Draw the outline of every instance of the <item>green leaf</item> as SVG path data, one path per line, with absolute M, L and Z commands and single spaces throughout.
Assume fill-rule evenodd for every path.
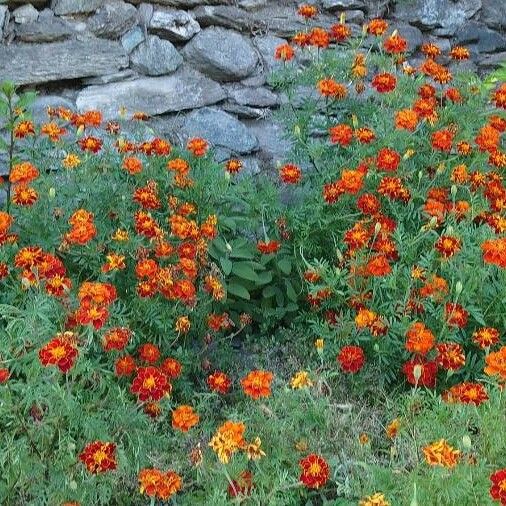
M 247 289 L 245 288 L 241 285 L 237 283 L 228 283 L 227 289 L 229 293 L 238 297 L 248 300 L 250 300 L 250 295 Z
M 251 267 L 248 263 L 244 262 L 235 262 L 232 268 L 232 272 L 240 278 L 255 282 L 255 283 L 259 281 L 258 275 Z
M 286 291 L 288 299 L 292 301 L 292 302 L 296 302 L 297 300 L 297 295 L 295 290 L 290 280 L 286 279 L 285 278 Z
M 273 297 L 276 293 L 277 289 L 273 286 L 268 286 L 263 289 L 262 294 L 264 298 L 269 298 Z
M 283 258 L 277 262 L 277 264 L 279 268 L 284 274 L 288 275 L 290 274 L 292 269 L 292 265 L 290 259 L 286 258 Z
M 229 258 L 225 257 L 220 257 L 219 261 L 222 268 L 223 272 L 226 276 L 230 275 L 233 265 L 232 261 Z

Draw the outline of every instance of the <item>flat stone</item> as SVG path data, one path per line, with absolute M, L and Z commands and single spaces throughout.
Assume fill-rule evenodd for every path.
M 195 137 L 201 137 L 207 140 L 215 147 L 219 147 L 227 149 L 234 153 L 241 154 L 247 154 L 256 150 L 258 146 L 258 140 L 247 128 L 244 124 L 239 121 L 233 116 L 219 109 L 208 107 L 194 111 L 187 116 L 183 125 L 183 130 L 188 138 Z
M 0 5 L 0 39 L 2 38 L 3 34 L 3 32 L 9 21 L 10 15 L 9 11 L 7 6 L 3 5 L 5 6 Z
M 74 32 L 71 26 L 61 19 L 56 17 L 41 19 L 35 22 L 23 24 L 16 27 L 15 30 L 16 38 L 21 41 L 34 43 L 59 41 L 68 39 Z
M 234 31 L 216 27 L 212 27 L 201 31 L 184 47 L 183 52 L 185 59 L 203 73 L 219 81 L 230 81 L 239 80 L 252 74 L 258 62 L 258 57 L 254 47 L 248 39 Z
M 221 109 L 236 116 L 241 119 L 259 119 L 264 118 L 270 115 L 270 109 L 266 108 L 262 108 L 246 106 L 230 102 L 226 102 L 221 105 Z
M 160 76 L 174 72 L 183 62 L 183 58 L 171 42 L 161 39 L 155 35 L 151 35 L 143 42 L 136 47 L 132 52 L 130 56 L 131 67 L 140 73 L 150 76 Z
M 229 5 L 234 4 L 235 0 L 156 0 L 156 4 L 172 7 L 176 7 L 185 9 L 197 7 L 203 4 L 216 5 L 220 4 L 224 4 Z M 132 4 L 137 4 L 142 3 L 143 0 L 130 0 Z
M 128 58 L 119 43 L 93 38 L 85 40 L 70 40 L 62 42 L 39 44 L 17 44 L 0 46 L 0 81 L 8 79 L 19 85 L 28 84 L 35 84 L 68 79 L 103 75 L 112 73 L 128 66 Z
M 385 16 L 389 12 L 390 6 L 390 0 L 364 0 L 365 6 L 365 10 L 368 15 L 368 18 L 380 18 Z
M 322 0 L 322 7 L 327 10 L 333 11 L 336 10 L 341 10 L 339 11 L 350 9 L 365 9 L 365 2 L 361 0 Z
M 138 46 L 142 42 L 145 40 L 144 32 L 139 26 L 135 26 L 135 27 L 126 32 L 120 39 L 121 44 L 126 53 L 130 54 L 134 48 Z
M 251 10 L 255 10 L 266 5 L 267 4 L 267 0 L 238 0 L 237 5 L 242 8 L 251 11 Z
M 173 9 L 155 9 L 148 23 L 149 30 L 171 41 L 186 41 L 190 39 L 200 31 L 200 26 L 193 16 L 186 11 Z
M 53 10 L 56 15 L 66 15 L 86 13 L 90 13 L 96 11 L 100 6 L 104 4 L 105 0 L 51 0 L 51 10 Z
M 201 26 L 205 27 L 212 26 L 219 26 L 240 31 L 249 31 L 255 26 L 262 24 L 248 12 L 242 9 L 232 6 L 219 5 L 217 6 L 201 6 L 192 11 L 193 14 Z
M 365 20 L 365 16 L 364 11 L 356 9 L 354 10 L 346 10 L 345 13 L 345 19 L 347 23 L 350 23 L 362 25 L 363 24 Z
M 279 104 L 278 96 L 267 88 L 263 87 L 256 88 L 245 86 L 238 84 L 233 84 L 225 86 L 229 99 L 239 105 L 257 107 L 273 107 Z
M 506 29 L 506 2 L 503 0 L 482 0 L 482 7 L 480 16 L 480 20 L 484 23 L 489 27 L 497 29 Z
M 154 12 L 154 6 L 150 4 L 145 3 L 141 3 L 143 4 L 140 4 L 137 10 L 138 10 L 138 15 L 139 23 L 145 27 L 147 28 Z
M 110 83 L 123 81 L 135 79 L 140 76 L 134 71 L 130 69 L 126 69 L 115 73 L 96 77 L 84 78 L 82 81 L 83 84 L 88 86 L 93 85 L 101 85 Z
M 415 0 L 408 2 L 398 2 L 395 7 L 395 16 L 407 22 L 425 29 L 437 29 L 435 35 L 453 35 L 457 29 L 480 10 L 481 6 L 481 0 L 459 0 L 457 3 L 452 0 Z
M 278 69 L 283 67 L 283 62 L 275 59 L 275 51 L 277 47 L 287 42 L 285 39 L 270 35 L 258 36 L 253 38 L 253 43 L 260 53 L 263 61 L 265 71 L 270 72 L 273 70 Z
M 38 18 L 39 12 L 31 4 L 27 4 L 17 8 L 12 12 L 12 16 L 15 22 L 19 24 L 31 23 L 35 22 Z
M 506 49 L 506 37 L 495 31 L 490 29 L 484 25 L 472 21 L 467 23 L 458 29 L 455 34 L 456 43 L 468 46 L 471 52 L 480 53 L 493 53 Z
M 483 69 L 488 71 L 492 70 L 497 69 L 499 65 L 500 65 L 506 61 L 506 51 L 492 54 L 479 59 L 477 63 L 478 63 L 479 67 Z
M 125 82 L 115 83 L 102 86 L 94 86 L 83 89 L 77 96 L 77 105 L 79 110 L 98 109 L 102 111 L 107 118 L 119 118 L 120 107 L 125 107 L 128 113 L 143 111 L 150 115 L 158 115 L 170 112 L 178 112 L 213 104 L 224 99 L 227 95 L 220 85 L 195 70 L 182 67 L 172 75 L 160 77 L 147 77 Z
M 88 26 L 89 30 L 99 37 L 114 39 L 118 38 L 133 27 L 137 22 L 137 11 L 135 7 L 121 0 L 108 0 L 105 4 L 101 6 L 88 22 Z
M 69 100 L 63 97 L 55 95 L 43 95 L 37 97 L 30 107 L 30 111 L 36 124 L 47 122 L 49 119 L 47 112 L 48 108 L 56 108 L 61 107 L 75 111 L 76 109 L 75 104 Z

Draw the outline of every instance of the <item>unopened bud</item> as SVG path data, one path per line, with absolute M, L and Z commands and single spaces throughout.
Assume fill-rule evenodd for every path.
M 421 379 L 422 371 L 422 366 L 419 364 L 418 364 L 414 366 L 413 370 L 413 374 L 416 384 L 418 384 L 420 377 Z
M 342 12 L 340 16 L 340 20 L 339 18 L 340 24 L 344 24 L 346 20 L 346 13 L 344 12 Z
M 470 436 L 466 434 L 462 437 L 462 441 L 464 449 L 469 450 L 472 448 L 472 444 Z
M 418 173 L 418 177 L 419 181 L 421 181 L 423 177 L 423 171 L 420 170 Z
M 231 179 L 231 174 L 227 171 L 225 171 L 224 174 L 225 179 L 228 181 Z
M 461 294 L 463 290 L 463 285 L 461 281 L 457 281 L 455 288 L 455 289 L 457 296 Z
M 454 185 L 451 185 L 451 195 L 454 199 L 457 193 L 457 186 L 453 184 Z
M 69 487 L 70 489 L 75 491 L 76 489 L 77 491 L 78 486 L 77 482 L 75 480 L 71 480 L 69 483 Z
M 232 247 L 227 241 L 226 243 L 226 247 L 227 251 L 231 252 L 232 251 Z
M 295 125 L 294 130 L 294 135 L 298 137 L 299 137 L 301 133 L 301 129 L 299 125 Z
M 381 230 L 382 226 L 381 223 L 377 222 L 375 225 L 374 232 L 375 235 L 378 235 Z
M 52 186 L 49 190 L 48 195 L 49 195 L 49 199 L 52 200 L 55 198 L 56 192 L 55 188 L 53 187 Z
M 373 347 L 374 351 L 377 352 L 378 352 L 380 348 L 379 349 L 379 344 L 377 343 L 375 343 Z

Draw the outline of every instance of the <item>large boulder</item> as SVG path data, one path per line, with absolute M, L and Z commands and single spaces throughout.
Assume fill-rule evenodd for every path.
M 210 5 L 225 4 L 230 5 L 235 3 L 235 0 L 156 0 L 156 4 L 172 7 L 176 7 L 185 9 L 192 8 L 202 5 Z M 139 4 L 145 2 L 145 0 L 129 0 L 134 4 Z
M 69 100 L 63 97 L 55 95 L 43 95 L 37 97 L 34 102 L 30 106 L 30 111 L 35 123 L 40 124 L 48 121 L 49 119 L 47 112 L 48 108 L 55 109 L 61 107 L 74 111 L 75 111 L 75 104 Z
M 200 26 L 193 16 L 186 11 L 174 9 L 154 9 L 147 24 L 149 30 L 171 41 L 187 41 L 200 31 Z
M 152 35 L 134 49 L 130 56 L 131 67 L 139 73 L 151 76 L 160 76 L 174 72 L 182 64 L 183 59 L 171 42 L 163 40 L 156 36 Z
M 226 93 L 219 84 L 206 77 L 194 70 L 182 67 L 172 75 L 161 77 L 147 77 L 125 82 L 115 83 L 102 86 L 94 86 L 86 88 L 79 93 L 76 101 L 79 110 L 96 109 L 102 110 L 106 118 L 120 118 L 120 110 L 123 106 L 128 113 L 143 111 L 150 115 L 157 115 L 170 112 L 178 112 L 213 104 L 222 100 L 226 97 Z
M 267 88 L 263 87 L 251 87 L 235 83 L 225 86 L 229 100 L 241 106 L 264 107 L 273 107 L 279 104 L 278 96 Z
M 506 29 L 506 1 L 502 0 L 482 0 L 481 21 L 491 28 L 499 29 Z
M 252 14 L 242 9 L 232 6 L 218 5 L 216 6 L 200 6 L 193 11 L 193 14 L 201 26 L 205 27 L 212 26 L 219 26 L 240 31 L 250 31 L 254 26 L 259 24 Z
M 57 17 L 52 17 L 45 18 L 39 17 L 38 21 L 24 24 L 15 27 L 16 38 L 21 41 L 34 43 L 49 42 L 54 42 L 68 39 L 74 32 L 71 26 L 63 20 Z
M 19 85 L 30 84 L 36 84 L 54 81 L 109 74 L 128 66 L 128 58 L 120 44 L 116 42 L 93 38 L 83 40 L 72 40 L 43 44 L 24 44 L 0 45 L 0 81 L 8 79 Z
M 460 28 L 455 34 L 455 39 L 458 44 L 466 45 L 474 53 L 494 53 L 500 51 L 506 50 L 506 37 L 498 32 L 492 30 L 481 24 L 474 22 L 468 22 Z
M 234 31 L 216 27 L 211 27 L 200 32 L 183 48 L 183 55 L 188 62 L 207 75 L 219 81 L 233 81 L 242 79 L 253 73 L 258 62 L 258 55 L 250 41 L 245 37 Z
M 12 16 L 16 24 L 34 23 L 33 22 L 37 21 L 39 13 L 31 4 L 27 4 L 21 6 L 17 8 L 12 12 Z
M 344 10 L 353 9 L 361 9 L 365 10 L 366 6 L 364 0 L 323 0 L 322 3 L 323 8 L 331 11 L 336 10 L 340 10 L 340 11 Z
M 51 0 L 51 8 L 55 14 L 60 15 L 68 15 L 86 13 L 90 13 L 96 11 L 99 7 L 105 3 L 105 0 Z
M 94 15 L 90 19 L 88 23 L 88 29 L 98 36 L 113 39 L 117 39 L 134 26 L 137 22 L 137 11 L 134 6 L 120 0 L 108 0 L 104 5 L 100 7 Z
M 248 129 L 244 124 L 239 121 L 233 116 L 221 110 L 209 107 L 206 107 L 201 109 L 194 111 L 187 116 L 182 127 L 183 133 L 187 138 L 196 137 L 201 137 L 209 141 L 214 147 L 223 149 L 239 155 L 251 153 L 258 148 L 258 140 Z

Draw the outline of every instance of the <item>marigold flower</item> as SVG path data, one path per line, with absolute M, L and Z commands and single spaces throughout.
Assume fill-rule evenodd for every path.
M 370 496 L 366 497 L 359 501 L 359 506 L 390 506 L 390 502 L 385 498 L 384 494 L 377 492 Z
M 140 471 L 139 474 L 140 493 L 165 501 L 182 489 L 182 479 L 177 473 L 171 470 L 163 472 L 155 468 L 145 468 Z
M 434 361 L 426 361 L 423 359 L 418 357 L 413 360 L 404 363 L 402 370 L 406 377 L 406 379 L 411 385 L 424 386 L 430 388 L 434 388 L 436 383 L 437 365 Z
M 201 157 L 205 155 L 209 149 L 209 145 L 207 141 L 201 138 L 193 138 L 188 141 L 187 146 L 188 151 L 190 151 L 193 155 L 197 157 Z
M 494 472 L 490 476 L 490 480 L 492 483 L 490 489 L 490 495 L 494 500 L 500 502 L 502 506 L 506 504 L 506 468 Z
M 17 205 L 22 206 L 30 206 L 34 204 L 38 199 L 38 194 L 34 188 L 23 185 L 15 185 L 13 191 L 12 198 L 12 202 Z
M 292 46 L 286 43 L 280 45 L 276 47 L 274 56 L 276 60 L 289 61 L 293 59 L 295 55 L 295 52 Z
M 157 401 L 167 394 L 170 394 L 172 387 L 165 374 L 155 367 L 151 366 L 139 367 L 137 370 L 137 374 L 132 383 L 130 390 L 132 393 L 137 395 L 140 401 Z
M 506 237 L 501 238 L 493 239 L 482 242 L 481 246 L 483 257 L 484 262 L 495 265 L 502 268 L 506 268 Z
M 243 165 L 242 161 L 241 161 L 237 159 L 231 159 L 226 162 L 225 167 L 226 171 L 230 174 L 237 174 L 242 169 Z
M 245 448 L 246 444 L 244 439 L 245 425 L 241 422 L 227 421 L 217 429 L 209 444 L 209 445 L 216 453 L 220 461 L 225 464 L 229 462 L 233 454 L 239 450 Z
M 317 87 L 321 95 L 329 98 L 342 99 L 346 97 L 347 93 L 347 89 L 344 84 L 338 83 L 334 80 L 330 78 L 320 80 L 317 84 Z
M 299 389 L 311 387 L 313 384 L 311 380 L 307 371 L 299 371 L 290 379 L 290 385 L 292 389 Z
M 269 371 L 255 370 L 247 374 L 241 381 L 241 385 L 245 394 L 250 397 L 256 400 L 263 397 L 269 397 L 271 394 L 271 383 L 274 377 L 273 373 Z
M 500 334 L 498 330 L 492 327 L 484 327 L 474 331 L 472 335 L 474 343 L 482 349 L 486 349 L 498 343 Z
M 486 388 L 480 383 L 465 382 L 454 385 L 442 394 L 442 398 L 447 402 L 452 403 L 473 404 L 477 406 L 488 400 L 488 394 Z
M 10 376 L 10 372 L 8 368 L 6 368 L 2 367 L 1 369 L 0 367 L 0 384 L 4 384 L 9 380 Z
M 498 376 L 502 380 L 506 380 L 506 346 L 502 346 L 497 352 L 491 352 L 485 357 L 485 361 L 486 365 L 484 371 L 487 375 L 492 376 Z
M 35 134 L 35 131 L 33 121 L 26 120 L 15 124 L 13 129 L 14 137 L 17 139 L 21 139 Z
M 218 371 L 208 376 L 207 383 L 210 389 L 215 392 L 225 395 L 230 390 L 231 386 L 231 381 L 229 377 L 224 373 L 220 371 Z
M 415 322 L 410 327 L 406 333 L 407 338 L 405 344 L 406 349 L 410 352 L 425 355 L 433 348 L 435 341 L 435 337 L 431 331 L 422 322 Z
M 46 123 L 42 125 L 41 130 L 41 135 L 47 135 L 49 139 L 53 142 L 58 142 L 62 136 L 66 134 L 66 130 L 58 125 L 58 124 L 54 122 L 49 122 L 51 123 Z
M 397 81 L 394 75 L 387 73 L 381 73 L 374 76 L 371 85 L 380 93 L 387 93 L 393 91 L 396 87 Z
M 262 254 L 266 254 L 264 255 L 275 253 L 280 249 L 281 245 L 279 241 L 274 240 L 271 240 L 267 241 L 258 241 L 257 246 L 258 251 Z
M 80 165 L 81 161 L 79 157 L 76 154 L 70 153 L 65 156 L 66 157 L 62 160 L 62 164 L 64 168 L 69 169 L 73 169 Z
M 155 363 L 159 360 L 160 356 L 160 352 L 159 347 L 151 343 L 146 343 L 141 345 L 138 349 L 138 354 L 140 359 L 145 362 L 151 364 Z
M 380 36 L 384 34 L 388 28 L 388 24 L 386 20 L 376 18 L 376 19 L 371 20 L 367 25 L 367 33 L 372 34 L 370 35 Z
M 124 349 L 128 343 L 129 340 L 132 335 L 132 331 L 125 327 L 116 327 L 107 331 L 104 335 L 102 339 L 102 345 L 105 352 L 115 350 L 120 351 Z
M 183 432 L 187 432 L 187 431 L 198 423 L 200 419 L 199 415 L 195 413 L 192 407 L 187 405 L 181 405 L 172 411 L 172 427 Z
M 385 255 L 379 255 L 372 256 L 368 261 L 366 267 L 366 271 L 368 275 L 378 277 L 386 276 L 390 273 L 392 269 Z
M 101 268 L 102 273 L 106 273 L 117 270 L 122 270 L 126 268 L 125 259 L 127 258 L 123 255 L 120 255 L 115 253 L 111 253 L 106 256 L 106 262 Z
M 318 489 L 325 485 L 329 478 L 330 474 L 330 470 L 328 465 L 324 458 L 316 454 L 311 454 L 299 461 L 299 466 L 301 470 L 300 481 L 305 486 L 310 489 Z
M 498 108 L 506 109 L 506 83 L 502 83 L 495 91 L 493 91 L 491 98 L 492 103 Z
M 254 461 L 259 460 L 267 454 L 261 449 L 261 439 L 257 436 L 253 441 L 247 444 L 245 450 L 248 460 L 252 460 Z
M 17 164 L 14 164 L 9 174 L 9 179 L 10 183 L 15 184 L 19 184 L 26 185 L 32 182 L 39 177 L 40 173 L 38 169 L 30 162 L 22 162 Z
M 101 139 L 91 136 L 87 136 L 78 141 L 78 143 L 82 151 L 88 151 L 95 154 L 101 150 L 103 143 Z
M 461 345 L 457 343 L 440 343 L 436 344 L 437 354 L 436 361 L 439 366 L 446 370 L 450 370 L 454 371 L 459 369 L 465 365 L 465 356 L 464 351 Z
M 57 366 L 62 373 L 67 373 L 73 366 L 77 357 L 78 353 L 74 340 L 74 334 L 71 332 L 67 332 L 63 334 L 59 333 L 55 337 L 39 350 L 38 356 L 40 361 L 43 366 Z
M 105 472 L 114 470 L 117 466 L 116 455 L 116 445 L 110 442 L 94 441 L 96 442 L 88 443 L 79 456 L 79 458 L 85 465 L 88 471 L 93 474 L 105 473 Z
M 361 370 L 365 363 L 365 354 L 362 348 L 358 346 L 352 345 L 342 347 L 337 357 L 337 361 L 338 361 L 343 372 L 348 373 L 356 373 Z
M 441 49 L 435 44 L 431 43 L 423 43 L 421 47 L 421 51 L 426 57 L 434 59 L 442 53 Z
M 401 422 L 399 418 L 395 418 L 388 424 L 385 430 L 387 437 L 394 440 L 398 433 L 401 426 Z
M 470 53 L 468 49 L 464 47 L 460 46 L 456 46 L 451 49 L 450 53 L 450 57 L 455 60 L 465 60 L 469 59 L 470 55 Z
M 449 445 L 445 439 L 441 439 L 422 448 L 427 463 L 432 466 L 439 466 L 449 468 L 455 467 L 461 458 L 461 452 Z
M 353 139 L 353 129 L 349 125 L 345 124 L 339 124 L 329 128 L 330 140 L 332 144 L 338 144 L 342 146 L 346 146 L 350 144 Z
M 330 39 L 336 42 L 343 42 L 347 40 L 351 35 L 351 29 L 343 23 L 339 23 L 331 26 L 329 30 Z
M 461 250 L 461 240 L 453 236 L 443 235 L 436 241 L 435 245 L 435 249 L 446 259 L 451 257 Z
M 328 32 L 322 28 L 316 27 L 309 32 L 309 41 L 310 45 L 320 48 L 327 48 L 330 42 L 330 37 Z
M 375 140 L 376 136 L 373 130 L 369 128 L 365 127 L 362 127 L 355 130 L 354 134 L 358 141 L 363 144 L 368 144 Z
M 134 358 L 128 354 L 117 359 L 115 363 L 115 373 L 118 377 L 125 376 L 130 376 L 134 372 L 136 368 L 136 364 Z
M 233 479 L 227 488 L 228 495 L 232 498 L 248 496 L 250 495 L 253 488 L 253 476 L 252 472 L 248 470 L 243 470 L 236 479 Z
M 418 115 L 416 111 L 412 109 L 402 109 L 396 113 L 395 118 L 395 127 L 398 129 L 405 129 L 412 132 L 415 130 L 418 124 Z
M 307 19 L 313 18 L 317 16 L 318 12 L 317 6 L 308 4 L 304 4 L 299 6 L 297 13 L 301 16 Z
M 281 168 L 279 173 L 281 181 L 287 184 L 295 184 L 299 183 L 302 177 L 302 171 L 297 165 L 293 164 L 287 164 L 282 167 Z
M 448 325 L 451 326 L 462 328 L 467 325 L 468 317 L 468 313 L 460 304 L 456 303 L 447 303 L 445 306 L 445 317 Z
M 383 42 L 383 46 L 386 52 L 392 54 L 397 54 L 401 53 L 406 52 L 408 47 L 406 39 L 402 37 L 394 32 L 391 36 L 386 38 Z
M 433 148 L 441 151 L 448 152 L 451 150 L 454 136 L 454 132 L 448 129 L 443 129 L 433 133 L 431 137 L 431 141 Z
M 123 169 L 131 175 L 134 175 L 139 173 L 143 171 L 142 161 L 139 159 L 135 157 L 127 157 L 123 160 L 122 167 Z

